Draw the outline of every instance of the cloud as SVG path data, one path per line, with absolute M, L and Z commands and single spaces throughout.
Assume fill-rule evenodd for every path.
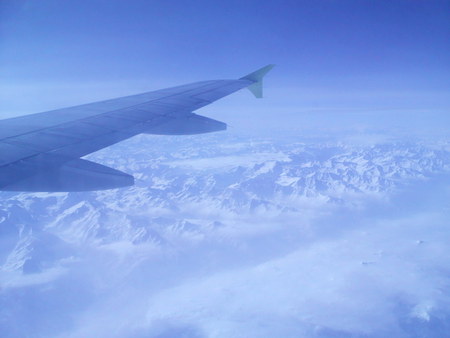
M 356 210 L 346 207 L 339 208 L 319 219 L 309 221 L 309 227 L 295 227 L 295 222 L 281 230 L 280 222 L 272 223 L 272 232 L 257 233 L 258 219 L 247 226 L 256 230 L 250 235 L 243 235 L 239 225 L 235 227 L 236 235 L 229 237 L 207 237 L 192 247 L 179 241 L 177 250 L 165 250 L 158 258 L 148 256 L 125 274 L 105 273 L 113 279 L 106 281 L 101 270 L 109 271 L 102 260 L 90 261 L 91 269 L 101 269 L 97 274 L 108 286 L 102 297 L 77 317 L 76 324 L 62 336 L 82 337 L 87 335 L 125 337 L 170 337 L 175 336 L 198 337 L 261 337 L 272 336 L 295 337 L 319 337 L 348 336 L 381 337 L 386 336 L 411 337 L 417 329 L 431 336 L 439 336 L 450 315 L 450 276 L 447 268 L 450 251 L 447 244 L 449 239 L 447 228 L 449 212 L 446 202 L 449 191 L 445 187 L 435 190 L 433 202 L 423 208 L 415 208 L 408 199 L 409 191 L 390 197 L 395 213 L 391 215 L 391 206 L 368 199 L 362 209 Z M 135 258 L 131 255 L 116 267 L 129 265 Z M 411 189 L 422 191 L 419 183 Z M 430 182 L 423 182 L 424 186 L 430 187 Z M 225 227 L 230 234 L 234 229 Z
M 8 271 L 2 270 L 0 278 L 0 289 L 6 290 L 9 288 L 18 288 L 34 286 L 34 285 L 47 284 L 61 277 L 67 270 L 61 267 L 55 267 L 42 272 L 30 274 L 24 274 L 20 271 Z
M 142 173 L 147 179 L 134 188 L 93 193 L 18 195 L 1 203 L 7 212 L 1 215 L 13 238 L 24 239 L 22 255 L 12 255 L 12 267 L 18 266 L 31 255 L 43 270 L 25 275 L 3 275 L 1 297 L 5 315 L 0 317 L 0 327 L 11 336 L 20 336 L 32 330 L 46 336 L 77 337 L 95 336 L 102 337 L 252 337 L 281 336 L 285 337 L 382 336 L 410 337 L 415 330 L 437 336 L 450 317 L 448 261 L 449 256 L 447 227 L 449 212 L 448 176 L 431 174 L 445 171 L 448 166 L 447 142 L 432 147 L 389 144 L 383 146 L 345 145 L 330 141 L 322 144 L 293 142 L 282 144 L 235 137 L 206 136 L 195 139 L 140 137 L 91 157 L 123 166 L 126 171 Z M 14 232 L 16 224 L 33 230 L 34 237 L 27 238 L 28 231 Z M 15 325 L 23 318 L 30 323 L 28 327 Z M 60 275 L 52 274 L 58 266 L 65 269 Z M 44 327 L 35 323 L 58 323 Z M 149 148 L 144 157 L 141 149 Z M 177 161 L 174 167 L 166 165 Z
M 165 290 L 150 299 L 147 317 L 149 324 L 164 320 L 189 323 L 198 327 L 212 337 L 246 336 L 257 337 L 264 332 L 266 336 L 279 335 L 280 326 L 287 325 L 286 336 L 295 336 L 300 332 L 325 328 L 331 331 L 373 335 L 387 332 L 396 336 L 406 336 L 401 323 L 402 318 L 417 321 L 429 322 L 431 317 L 449 316 L 450 307 L 449 298 L 442 293 L 450 284 L 449 276 L 441 271 L 446 270 L 446 258 L 450 253 L 447 244 L 446 228 L 447 222 L 443 215 L 417 214 L 410 218 L 371 222 L 338 238 L 314 242 L 281 258 L 268 261 L 253 267 L 246 267 L 192 280 L 185 284 Z

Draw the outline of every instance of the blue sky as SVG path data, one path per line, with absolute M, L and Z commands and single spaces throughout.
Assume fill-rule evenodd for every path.
M 333 86 L 380 87 L 431 90 L 449 89 L 450 5 L 449 1 L 397 1 L 342 0 L 338 1 L 233 1 L 62 1 L 52 0 L 34 1 L 6 0 L 0 5 L 1 25 L 1 77 L 7 81 L 27 80 L 44 81 L 53 80 L 74 81 L 90 81 L 128 79 L 157 79 L 166 78 L 172 81 L 190 81 L 214 76 L 234 77 L 267 63 L 276 63 L 279 67 L 276 77 L 284 84 Z
M 409 122 L 410 112 L 426 114 L 419 119 L 438 127 L 450 123 L 448 111 L 450 106 L 450 3 L 446 1 L 370 1 L 366 0 L 314 1 L 120 1 L 60 1 L 54 0 L 32 1 L 7 0 L 0 3 L 0 116 L 5 117 L 31 113 L 162 88 L 200 80 L 238 77 L 268 63 L 275 63 L 277 67 L 267 80 L 267 101 L 255 102 L 244 92 L 207 107 L 207 112 L 219 118 L 232 118 L 231 124 L 239 124 L 235 116 L 260 114 L 270 121 L 275 109 L 279 114 L 297 114 L 292 122 L 305 123 L 298 112 L 331 113 L 366 112 L 375 110 L 377 115 L 363 120 L 376 120 L 381 111 L 398 118 L 400 124 Z

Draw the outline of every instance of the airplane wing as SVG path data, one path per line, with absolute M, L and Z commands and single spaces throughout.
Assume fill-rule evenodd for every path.
M 197 134 L 225 130 L 226 124 L 192 112 L 236 91 L 247 87 L 257 98 L 262 97 L 262 78 L 274 65 L 269 65 L 237 80 L 219 80 L 199 82 L 161 90 L 77 106 L 8 119 L 0 120 L 0 190 L 9 191 L 49 192 L 64 191 L 85 191 L 109 189 L 133 185 L 135 180 L 132 175 L 80 158 L 81 157 L 141 133 L 168 135 L 182 135 Z

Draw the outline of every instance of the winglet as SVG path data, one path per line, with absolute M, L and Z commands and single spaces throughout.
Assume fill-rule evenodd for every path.
M 254 82 L 247 87 L 252 93 L 253 93 L 256 98 L 262 98 L 263 94 L 262 88 L 262 84 L 263 78 L 275 65 L 271 64 L 262 68 L 243 77 L 239 79 L 242 80 L 248 80 Z

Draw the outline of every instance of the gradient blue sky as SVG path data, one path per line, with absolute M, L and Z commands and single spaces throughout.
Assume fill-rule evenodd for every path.
M 190 82 L 207 79 L 238 77 L 268 63 L 278 64 L 267 84 L 271 98 L 279 98 L 278 103 L 289 102 L 287 110 L 302 107 L 328 108 L 338 106 L 348 108 L 356 102 L 358 108 L 425 109 L 447 111 L 450 106 L 450 2 L 427 0 L 392 1 L 346 0 L 210 1 L 133 1 L 105 0 L 77 1 L 43 0 L 39 1 L 3 0 L 0 4 L 0 86 L 2 90 L 0 114 L 33 112 Z M 271 87 L 279 90 L 270 92 Z

